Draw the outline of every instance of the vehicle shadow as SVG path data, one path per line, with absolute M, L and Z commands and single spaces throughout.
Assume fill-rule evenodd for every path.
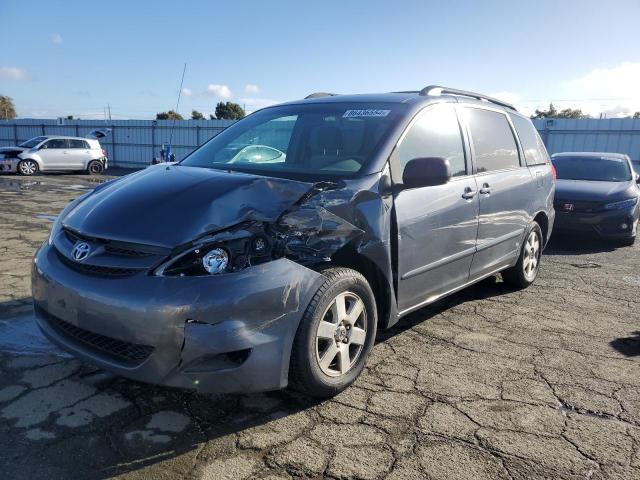
M 610 344 L 614 349 L 622 354 L 627 357 L 640 356 L 640 331 L 636 331 L 631 334 L 635 336 L 628 337 L 618 338 L 610 342 Z
M 561 234 L 557 233 L 553 233 L 544 251 L 544 255 L 555 256 L 592 254 L 599 253 L 611 252 L 621 247 L 613 242 L 597 238 L 579 235 Z
M 427 321 L 431 318 L 445 311 L 463 303 L 474 300 L 480 300 L 489 298 L 493 298 L 512 293 L 516 290 L 503 282 L 499 275 L 493 275 L 456 293 L 446 297 L 434 303 L 415 311 L 400 319 L 398 323 L 388 330 L 378 331 L 376 339 L 376 343 L 383 342 L 410 329 L 416 325 Z

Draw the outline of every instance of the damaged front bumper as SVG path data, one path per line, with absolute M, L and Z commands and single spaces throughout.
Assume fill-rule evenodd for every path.
M 32 287 L 37 323 L 46 336 L 59 346 L 86 361 L 121 376 L 149 383 L 192 389 L 207 393 L 232 393 L 266 391 L 284 388 L 287 384 L 289 361 L 293 339 L 302 316 L 312 296 L 325 279 L 321 274 L 284 258 L 248 268 L 238 272 L 208 277 L 162 277 L 139 274 L 127 278 L 107 279 L 79 273 L 63 264 L 54 248 L 45 243 L 35 255 L 32 271 Z

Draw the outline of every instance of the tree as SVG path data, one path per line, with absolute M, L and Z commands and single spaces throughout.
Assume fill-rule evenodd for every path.
M 196 110 L 192 110 L 191 119 L 196 120 L 204 120 L 205 118 L 205 116 L 200 112 Z
M 161 112 L 156 115 L 156 119 L 159 120 L 183 120 L 183 117 L 179 114 L 172 110 L 170 110 L 166 112 Z
M 73 115 L 69 115 L 65 118 L 68 120 L 72 120 L 74 119 Z
M 4 120 L 13 119 L 17 117 L 14 103 L 11 97 L 0 95 L 0 119 L 6 119 Z
M 535 114 L 530 117 L 533 118 L 565 118 L 580 119 L 589 118 L 589 115 L 585 114 L 579 109 L 573 109 L 569 108 L 558 111 L 551 102 L 548 110 L 540 110 L 536 109 Z
M 640 119 L 640 111 L 637 111 L 639 112 L 635 112 L 633 115 L 633 118 L 636 119 Z
M 211 115 L 211 119 L 218 119 L 237 120 L 241 119 L 245 117 L 245 112 L 239 104 L 232 102 L 226 101 L 228 102 L 220 102 L 216 105 L 215 114 L 215 118 Z

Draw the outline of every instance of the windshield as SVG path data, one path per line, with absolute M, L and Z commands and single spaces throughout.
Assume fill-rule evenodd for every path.
M 39 136 L 41 137 L 36 137 L 31 139 L 24 142 L 19 145 L 21 147 L 28 148 L 32 148 L 36 146 L 42 142 L 47 139 L 47 137 Z
M 557 179 L 597 181 L 601 181 L 622 182 L 631 180 L 631 173 L 628 162 L 624 159 L 613 157 L 595 157 L 563 156 L 553 158 L 552 162 L 557 172 Z
M 351 176 L 359 173 L 375 154 L 378 146 L 386 136 L 404 106 L 396 104 L 367 104 L 328 103 L 293 105 L 268 108 L 255 113 L 226 129 L 182 161 L 182 165 L 277 175 L 289 173 L 303 175 L 326 176 Z

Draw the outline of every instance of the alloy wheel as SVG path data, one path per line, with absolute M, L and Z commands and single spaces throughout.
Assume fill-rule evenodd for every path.
M 527 280 L 531 281 L 536 275 L 538 267 L 540 255 L 540 240 L 536 231 L 531 231 L 528 236 L 524 246 L 524 256 L 522 264 L 524 276 Z
M 321 371 L 328 376 L 335 377 L 345 374 L 355 365 L 363 349 L 366 339 L 366 312 L 365 305 L 361 298 L 354 293 L 348 291 L 338 294 L 329 305 L 318 324 L 316 335 L 316 358 Z
M 22 161 L 19 166 L 20 168 L 20 172 L 24 175 L 32 175 L 36 173 L 37 167 L 35 163 L 35 162 L 28 160 L 26 161 Z

